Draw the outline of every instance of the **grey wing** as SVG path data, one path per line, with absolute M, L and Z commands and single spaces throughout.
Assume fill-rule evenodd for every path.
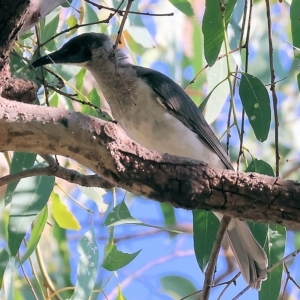
M 167 76 L 157 71 L 137 66 L 133 66 L 134 69 L 139 77 L 147 83 L 159 97 L 162 103 L 171 114 L 182 122 L 186 126 L 198 135 L 200 139 L 206 143 L 219 157 L 227 168 L 234 170 L 227 155 L 220 143 L 198 108 L 190 98 L 183 90 L 183 89 Z

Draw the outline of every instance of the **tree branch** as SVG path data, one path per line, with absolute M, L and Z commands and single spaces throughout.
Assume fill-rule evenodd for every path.
M 200 209 L 213 210 L 230 216 L 252 221 L 270 223 L 277 223 L 295 229 L 300 229 L 300 183 L 253 173 L 245 173 L 226 170 L 213 169 L 205 163 L 189 159 L 163 154 L 141 147 L 130 139 L 126 135 L 116 124 L 108 122 L 73 111 L 14 102 L 0 97 L 0 151 L 23 151 L 41 154 L 55 154 L 70 157 L 102 177 L 113 185 L 118 186 L 136 194 L 187 209 Z

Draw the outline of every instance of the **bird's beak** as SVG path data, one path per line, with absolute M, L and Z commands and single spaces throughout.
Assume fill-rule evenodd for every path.
M 68 63 L 68 61 L 66 61 L 66 57 L 67 57 L 62 49 L 59 50 L 52 53 L 39 58 L 37 60 L 32 63 L 32 67 L 34 68 L 38 68 L 37 67 L 49 64 L 62 63 Z

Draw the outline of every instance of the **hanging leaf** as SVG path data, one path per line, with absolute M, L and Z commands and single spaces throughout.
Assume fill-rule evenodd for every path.
M 219 222 L 213 213 L 211 212 L 197 210 L 193 210 L 193 226 L 194 232 L 193 236 L 194 242 L 194 249 L 197 261 L 200 268 L 203 272 L 209 260 L 210 255 L 217 232 L 219 226 Z
M 193 9 L 190 3 L 186 0 L 169 0 L 169 2 L 179 10 L 185 14 L 190 17 L 194 15 Z
M 19 267 L 24 263 L 35 250 L 37 245 L 39 241 L 47 221 L 48 215 L 48 208 L 46 205 L 39 214 L 34 223 L 29 240 L 26 246 L 26 250 L 19 263 L 18 266 Z
M 2 285 L 4 273 L 9 262 L 9 255 L 6 249 L 4 247 L 0 253 L 0 288 Z
M 61 200 L 57 194 L 56 193 L 52 193 L 51 200 L 52 200 L 51 205 L 51 209 L 52 215 L 53 217 L 60 227 L 67 229 L 74 230 L 78 230 L 81 228 L 79 223 L 75 216 L 74 215 Z
M 108 250 L 101 266 L 107 270 L 110 271 L 115 271 L 127 265 L 139 254 L 141 250 L 131 254 L 127 253 L 124 253 L 118 250 L 115 244 L 110 245 L 110 246 Z
M 92 226 L 89 231 L 85 233 L 83 237 L 80 240 L 78 246 L 78 250 L 80 257 L 77 269 L 77 280 L 74 292 L 70 300 L 75 300 L 90 299 L 94 287 L 98 272 L 99 257 L 98 248 Z
M 261 81 L 257 78 L 250 74 L 242 73 L 239 90 L 240 97 L 244 108 L 254 132 L 257 139 L 262 142 L 266 140 L 269 132 L 271 117 L 270 99 L 267 90 Z
M 286 235 L 286 230 L 283 226 L 277 225 L 269 225 L 268 235 L 268 239 L 264 249 L 265 249 L 269 259 L 269 266 L 277 262 L 283 258 L 285 249 Z M 280 291 L 283 268 L 283 266 L 281 263 L 279 266 L 272 270 L 272 272 L 268 274 L 267 280 L 262 283 L 262 287 L 259 293 L 259 299 L 269 300 L 278 299 Z
M 224 31 L 226 29 L 232 13 L 234 7 L 236 3 L 236 0 L 228 0 L 225 6 L 223 3 L 222 9 L 225 9 L 224 15 L 225 19 L 225 29 L 223 25 L 223 20 L 221 8 L 219 0 L 206 0 L 205 3 L 205 12 L 204 12 L 202 29 L 204 37 L 204 52 L 205 58 L 209 66 L 212 66 L 215 62 L 220 52 L 222 44 L 224 40 Z
M 300 1 L 298 0 L 293 0 L 291 4 L 290 11 L 291 27 L 292 39 L 294 48 L 294 57 L 300 59 L 300 50 L 299 52 L 300 44 L 300 33 L 299 26 L 300 6 Z
M 22 241 L 29 229 L 33 221 L 46 204 L 53 189 L 55 178 L 46 176 L 39 176 L 35 177 L 31 177 L 22 179 L 19 184 L 14 193 L 11 203 L 8 230 L 8 247 L 9 247 L 11 256 L 16 256 Z
M 34 163 L 36 158 L 36 154 L 20 152 L 14 152 L 13 158 L 10 167 L 10 174 L 15 174 L 19 172 L 24 169 L 27 169 L 33 166 Z M 20 180 L 18 180 L 8 184 L 5 195 L 5 205 L 8 205 L 11 201 L 13 193 Z

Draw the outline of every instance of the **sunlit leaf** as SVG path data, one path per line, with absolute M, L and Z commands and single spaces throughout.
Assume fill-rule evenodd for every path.
M 219 226 L 219 222 L 212 212 L 203 211 L 199 210 L 193 210 L 193 226 L 194 232 L 193 236 L 194 242 L 194 249 L 197 261 L 200 268 L 203 272 L 209 260 L 210 255 L 212 248 L 217 232 Z
M 9 220 L 8 231 L 8 244 L 11 256 L 16 256 L 23 238 L 29 229 L 33 221 L 46 204 L 53 189 L 55 178 L 52 176 L 38 176 L 34 177 L 25 178 L 21 180 L 13 195 L 11 203 Z
M 72 16 L 68 17 L 66 21 L 68 26 L 70 27 L 68 28 L 70 28 L 76 25 L 77 23 L 77 19 L 74 15 L 70 15 Z M 69 37 L 75 33 L 77 29 L 73 29 L 67 33 L 66 36 L 67 37 Z
M 78 230 L 81 228 L 79 223 L 75 216 L 61 200 L 59 196 L 55 193 L 52 193 L 51 200 L 51 209 L 52 215 L 53 217 L 60 227 L 67 229 L 74 230 Z
M 254 132 L 257 139 L 262 142 L 266 140 L 269 132 L 271 119 L 271 114 L 270 101 L 269 96 L 267 90 L 261 81 L 257 78 L 249 74 L 243 73 L 241 78 L 239 90 L 240 97 L 244 108 Z
M 186 0 L 169 0 L 169 2 L 173 5 L 179 10 L 185 14 L 190 17 L 194 15 L 193 9 L 190 3 Z
M 206 6 L 203 18 L 203 22 L 202 29 L 204 36 L 204 52 L 205 58 L 209 66 L 212 66 L 215 62 L 220 52 L 221 46 L 223 42 L 224 38 L 224 28 L 223 24 L 222 13 L 219 0 L 206 0 L 205 2 Z M 224 6 L 225 10 L 225 26 L 227 27 L 229 21 L 234 7 L 237 0 L 228 0 L 226 6 Z
M 116 298 L 116 300 L 126 300 L 125 296 L 123 294 L 121 289 L 119 285 L 118 286 L 118 294 Z
M 265 249 L 269 259 L 269 265 L 272 265 L 282 259 L 284 254 L 285 249 L 286 237 L 286 230 L 283 226 L 277 225 L 269 225 L 268 236 L 268 240 L 264 249 Z M 278 299 L 280 291 L 283 267 L 282 263 L 279 266 L 272 270 L 272 272 L 268 274 L 267 280 L 262 282 L 262 287 L 259 293 L 259 298 L 265 300 L 269 300 Z
M 172 299 L 181 299 L 187 296 L 196 292 L 197 292 L 197 289 L 192 282 L 185 278 L 180 276 L 165 276 L 161 278 L 160 279 L 162 286 L 162 288 L 167 294 L 171 296 Z M 194 300 L 199 299 L 199 295 L 195 294 L 187 298 L 190 300 Z
M 35 250 L 37 245 L 39 241 L 47 221 L 48 215 L 48 208 L 46 205 L 38 215 L 34 223 L 29 240 L 26 246 L 26 250 L 19 263 L 18 266 L 21 266 L 29 257 Z
M 79 186 L 80 190 L 90 199 L 92 200 L 97 204 L 99 212 L 102 214 L 102 213 L 106 212 L 109 206 L 108 204 L 104 202 L 104 198 L 102 197 L 107 194 L 107 190 L 106 190 L 102 188 L 93 187 L 89 187 Z
M 89 299 L 92 293 L 94 287 L 98 272 L 99 257 L 98 248 L 92 226 L 89 231 L 85 233 L 83 237 L 80 240 L 78 246 L 78 250 L 80 257 L 77 269 L 77 280 L 75 288 L 74 293 L 71 298 L 71 300 L 76 300 Z
M 141 250 L 138 251 L 131 254 L 122 252 L 118 250 L 115 244 L 111 244 L 108 250 L 101 266 L 107 270 L 111 271 L 115 271 L 127 265 L 139 254 Z
M 13 158 L 10 167 L 10 174 L 15 174 L 23 170 L 23 169 L 27 169 L 33 166 L 34 163 L 36 158 L 36 154 L 30 153 L 18 152 L 14 152 Z M 13 182 L 8 184 L 5 195 L 5 205 L 8 205 L 11 201 L 13 193 L 15 189 L 19 182 L 19 180 Z

